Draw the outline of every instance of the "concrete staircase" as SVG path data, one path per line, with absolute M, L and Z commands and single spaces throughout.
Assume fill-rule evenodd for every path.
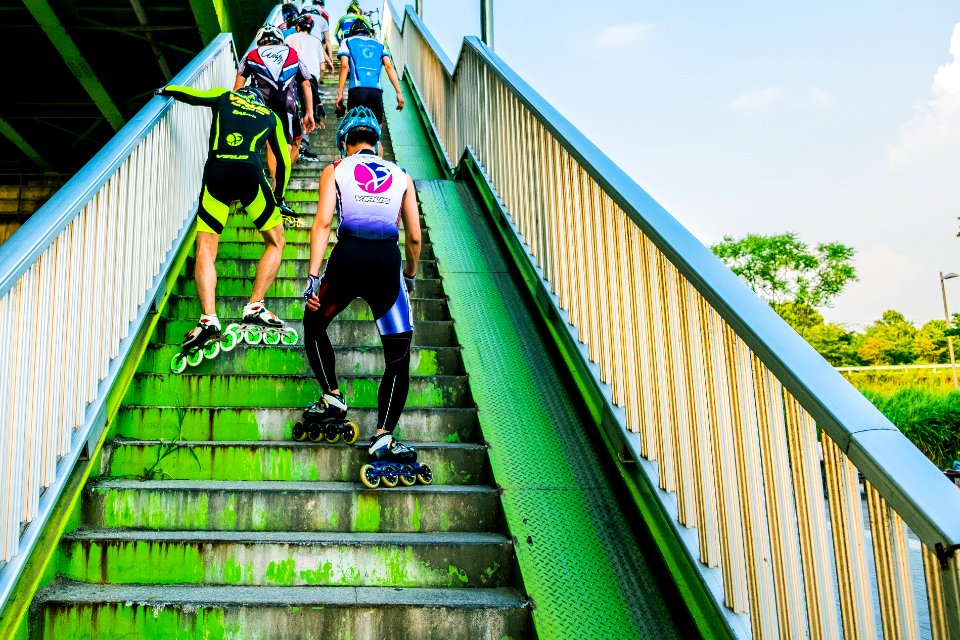
M 384 361 L 368 307 L 356 300 L 331 326 L 342 387 L 351 406 L 350 417 L 362 426 L 357 445 L 292 442 L 292 424 L 319 392 L 301 346 L 245 345 L 177 375 L 170 374 L 169 363 L 184 333 L 194 325 L 200 313 L 189 260 L 112 427 L 100 464 L 101 475 L 88 482 L 79 523 L 60 543 L 57 579 L 37 594 L 32 615 L 30 638 L 381 638 L 388 639 L 521 638 L 531 635 L 529 603 L 519 590 L 512 539 L 505 534 L 498 490 L 491 483 L 488 459 L 454 328 L 437 271 L 426 223 L 421 271 L 413 304 L 416 321 L 410 394 L 397 436 L 415 445 L 434 472 L 434 485 L 366 490 L 357 478 L 376 419 L 376 392 Z M 245 216 L 232 216 L 221 240 L 218 262 L 218 312 L 223 322 L 236 321 L 249 293 L 262 241 Z M 302 291 L 309 253 L 309 228 L 286 230 L 285 262 L 266 304 L 302 334 Z M 337 156 L 334 144 L 335 119 L 310 138 L 322 162 L 297 164 L 287 200 L 312 224 L 319 171 Z M 333 86 L 322 87 L 332 116 Z M 393 154 L 389 134 L 385 141 L 386 158 Z

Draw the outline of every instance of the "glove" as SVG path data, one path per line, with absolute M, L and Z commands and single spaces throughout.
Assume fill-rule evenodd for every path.
M 323 103 L 321 101 L 318 106 L 317 110 L 321 116 L 321 118 L 326 119 L 327 117 L 327 112 L 325 107 Z
M 408 293 L 413 293 L 415 290 L 415 276 L 408 276 L 403 272 L 403 278 L 406 289 Z
M 343 118 L 346 112 L 346 108 L 342 101 L 337 101 L 335 109 L 335 115 L 339 118 Z
M 303 292 L 303 297 L 305 302 L 317 294 L 320 284 L 320 279 L 318 276 L 312 275 L 308 275 L 308 279 L 306 287 Z

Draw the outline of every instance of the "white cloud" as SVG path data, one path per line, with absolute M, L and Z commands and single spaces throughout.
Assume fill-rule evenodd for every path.
M 739 111 L 757 111 L 771 106 L 780 101 L 783 97 L 784 93 L 782 89 L 772 87 L 749 90 L 738 97 L 731 103 L 730 108 Z
M 807 93 L 808 100 L 815 106 L 824 108 L 832 106 L 836 101 L 836 97 L 824 90 L 817 87 L 811 87 Z
M 628 46 L 642 40 L 649 31 L 651 27 L 648 23 L 633 23 L 623 25 L 611 26 L 602 31 L 599 36 L 599 44 L 604 47 L 612 48 Z
M 960 22 L 954 26 L 949 49 L 952 60 L 938 69 L 931 84 L 933 99 L 925 104 L 917 106 L 913 117 L 901 126 L 899 140 L 888 150 L 888 164 L 894 172 L 946 162 L 957 163 L 960 158 Z

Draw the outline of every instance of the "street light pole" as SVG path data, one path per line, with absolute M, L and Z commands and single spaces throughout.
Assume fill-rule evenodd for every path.
M 947 323 L 948 331 L 950 328 L 950 318 L 948 310 L 947 301 L 945 290 L 945 280 L 958 277 L 957 273 L 947 273 L 939 272 L 945 318 Z M 958 381 L 955 358 L 952 336 L 948 335 L 948 344 L 951 367 L 953 385 L 955 389 L 960 388 Z
M 480 4 L 481 10 L 481 40 L 486 44 L 489 49 L 493 50 L 494 46 L 493 0 L 481 0 Z
M 415 0 L 415 10 L 417 14 L 421 19 L 421 21 L 423 17 L 422 12 L 422 0 Z

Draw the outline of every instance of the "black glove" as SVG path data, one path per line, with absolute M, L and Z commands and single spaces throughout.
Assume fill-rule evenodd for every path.
M 405 273 L 403 273 L 403 277 L 404 283 L 408 293 L 413 293 L 415 290 L 415 276 L 409 276 Z
M 303 292 L 303 297 L 305 302 L 309 300 L 312 297 L 316 295 L 319 289 L 320 281 L 320 277 L 310 274 L 312 275 L 308 275 L 308 281 L 306 287 Z
M 346 108 L 342 101 L 336 104 L 335 113 L 337 118 L 343 118 L 346 112 Z

